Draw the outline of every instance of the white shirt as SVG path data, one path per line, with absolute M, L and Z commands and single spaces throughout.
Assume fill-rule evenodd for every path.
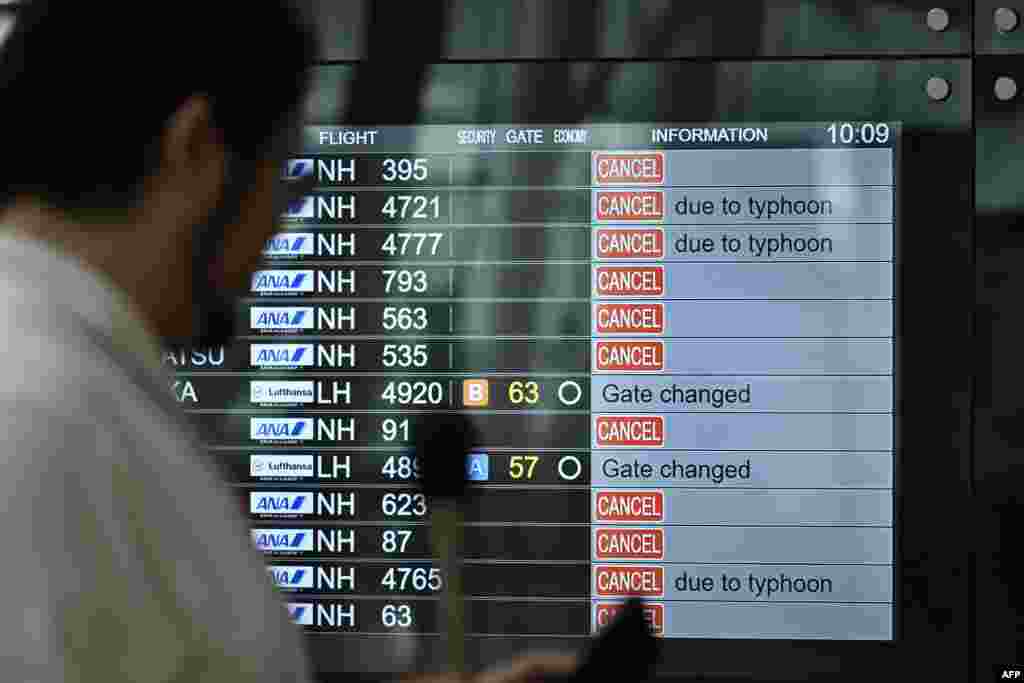
M 286 611 L 252 542 L 240 509 L 212 467 L 203 463 L 194 436 L 182 421 L 170 392 L 172 377 L 161 369 L 152 344 L 126 299 L 101 277 L 40 244 L 18 239 L 0 239 L 0 311 L 6 323 L 0 333 L 0 536 L 3 578 L 0 589 L 0 677 L 8 681 L 157 682 L 309 681 L 298 628 L 288 623 Z

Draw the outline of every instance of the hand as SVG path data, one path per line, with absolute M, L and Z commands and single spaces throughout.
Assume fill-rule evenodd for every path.
M 472 679 L 473 683 L 527 683 L 543 681 L 547 677 L 566 677 L 573 673 L 579 666 L 576 656 L 571 655 L 550 653 L 526 655 L 498 665 L 479 674 Z
M 578 669 L 579 663 L 575 656 L 562 654 L 529 654 L 502 663 L 473 676 L 460 676 L 453 674 L 445 674 L 407 679 L 410 683 L 530 683 L 543 681 L 547 677 L 567 677 Z

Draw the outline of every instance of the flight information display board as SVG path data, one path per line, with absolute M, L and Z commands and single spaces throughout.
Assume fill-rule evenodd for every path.
M 894 636 L 896 373 L 896 219 L 899 123 L 838 121 L 815 124 L 684 125 L 656 124 L 529 126 L 310 127 L 285 173 L 317 177 L 313 194 L 290 205 L 243 305 L 242 335 L 234 346 L 167 357 L 178 373 L 178 399 L 217 439 L 208 447 L 243 491 L 254 538 L 298 623 L 311 632 L 345 634 L 436 633 L 440 628 L 438 594 L 445 580 L 428 541 L 429 502 L 417 488 L 418 464 L 408 450 L 417 413 L 456 410 L 470 415 L 483 440 L 466 461 L 473 494 L 466 507 L 462 574 L 469 636 L 586 636 L 608 621 L 627 595 L 643 595 L 655 632 L 666 638 L 891 640 Z

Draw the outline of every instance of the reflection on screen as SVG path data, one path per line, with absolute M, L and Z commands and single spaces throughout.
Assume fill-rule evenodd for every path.
M 255 545 L 265 552 L 275 581 L 288 594 L 294 620 L 313 632 L 355 634 L 437 633 L 437 594 L 445 581 L 426 537 L 429 503 L 415 487 L 420 464 L 408 451 L 413 416 L 426 410 L 470 413 L 485 441 L 467 457 L 466 474 L 478 492 L 467 509 L 463 575 L 469 636 L 584 637 L 608 622 L 628 595 L 644 596 L 652 626 L 664 638 L 889 639 L 893 638 L 894 251 L 898 123 L 824 123 L 818 124 L 517 126 L 311 127 L 284 173 L 317 178 L 315 192 L 288 207 L 243 306 L 245 333 L 232 348 L 171 358 L 190 392 L 178 398 L 221 435 L 214 457 L 229 461 L 246 492 Z

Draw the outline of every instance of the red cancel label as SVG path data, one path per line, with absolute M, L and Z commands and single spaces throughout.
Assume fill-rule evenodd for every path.
M 612 372 L 657 372 L 664 370 L 664 343 L 660 341 L 615 341 L 609 340 L 596 342 L 594 367 L 596 371 Z
M 614 266 L 600 266 L 595 269 L 596 290 L 599 296 L 622 296 L 635 297 L 662 296 L 665 290 L 664 279 L 664 266 L 634 266 L 630 267 Z
M 597 559 L 604 560 L 612 559 L 633 560 L 660 560 L 664 558 L 664 530 L 660 528 L 598 528 L 595 534 L 596 554 Z
M 642 608 L 645 619 L 649 623 L 654 634 L 659 636 L 664 634 L 664 605 L 660 603 L 645 603 Z M 616 616 L 623 608 L 623 603 L 596 603 L 595 608 L 595 623 L 597 628 L 601 629 L 613 621 Z
M 664 590 L 664 582 L 663 567 L 657 566 L 623 566 L 597 565 L 594 569 L 596 594 L 600 596 L 614 596 L 619 597 L 636 596 L 662 597 Z
M 664 425 L 664 416 L 659 415 L 641 416 L 619 415 L 603 415 L 596 418 L 595 428 L 598 447 L 663 447 L 665 438 Z
M 664 303 L 634 304 L 624 304 L 600 304 L 596 306 L 595 315 L 598 333 L 619 334 L 660 334 L 664 332 L 665 324 Z
M 645 185 L 662 184 L 664 180 L 664 154 L 660 152 L 646 152 L 642 153 L 594 153 L 594 184 L 601 185 Z
M 659 522 L 664 520 L 664 493 L 659 490 L 627 491 L 615 490 L 613 491 L 598 491 L 595 500 L 595 520 L 605 522 Z
M 595 254 L 598 259 L 659 259 L 664 257 L 664 234 L 662 230 L 657 228 L 642 228 L 632 229 L 610 228 L 598 228 L 596 232 Z
M 664 196 L 662 191 L 652 190 L 642 191 L 597 191 L 596 196 L 596 218 L 600 221 L 655 221 L 664 219 Z

